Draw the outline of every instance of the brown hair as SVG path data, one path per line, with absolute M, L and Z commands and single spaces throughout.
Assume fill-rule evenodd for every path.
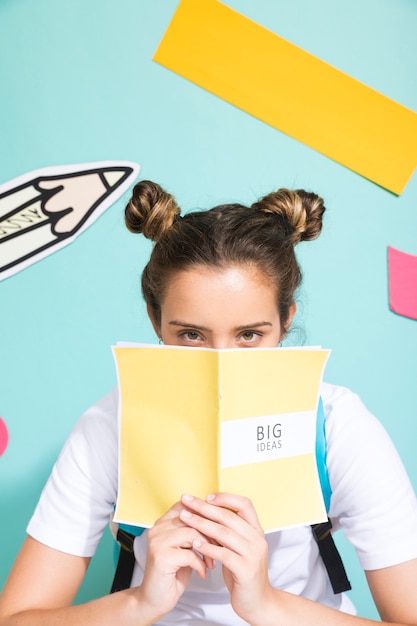
M 243 265 L 255 267 L 265 274 L 276 287 L 280 322 L 286 334 L 291 305 L 294 301 L 294 295 L 303 277 L 294 252 L 294 246 L 300 242 L 317 238 L 321 231 L 323 214 L 325 210 L 323 200 L 315 194 L 300 190 L 280 189 L 267 195 L 248 207 L 238 204 L 224 204 L 205 211 L 194 211 L 181 216 L 181 212 L 173 196 L 151 181 L 142 181 L 134 187 L 132 197 L 125 210 L 126 225 L 131 232 L 140 233 L 155 242 L 150 259 L 142 274 L 142 292 L 156 326 L 160 326 L 161 306 L 169 281 L 175 273 L 197 266 L 224 268 L 231 265 Z

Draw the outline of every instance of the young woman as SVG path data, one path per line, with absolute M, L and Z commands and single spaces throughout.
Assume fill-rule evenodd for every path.
M 78 606 L 71 605 L 111 514 L 117 497 L 117 394 L 115 390 L 84 414 L 64 447 L 28 527 L 28 534 L 0 600 L 0 626 L 57 625 L 141 626 L 150 624 L 286 626 L 361 626 L 371 622 L 354 615 L 354 609 L 346 595 L 333 593 L 309 526 L 264 535 L 252 503 L 238 494 L 207 494 L 205 501 L 187 494 L 134 543 L 136 561 L 131 588 Z M 294 294 L 302 278 L 293 249 L 299 241 L 315 239 L 321 231 L 324 206 L 319 196 L 301 191 L 278 190 L 251 206 L 227 205 L 182 216 L 174 198 L 147 180 L 136 185 L 125 215 L 128 228 L 156 242 L 141 281 L 149 315 L 158 337 L 166 344 L 223 348 L 273 347 L 287 335 L 295 312 Z M 327 461 L 332 493 L 330 514 L 334 528 L 342 528 L 356 550 L 384 624 L 417 625 L 417 508 L 415 495 L 401 463 L 385 431 L 354 394 L 344 388 L 323 384 L 321 391 L 326 415 Z

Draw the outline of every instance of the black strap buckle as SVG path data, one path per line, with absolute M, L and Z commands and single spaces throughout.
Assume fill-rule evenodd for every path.
M 119 544 L 121 545 L 122 549 L 123 549 L 129 552 L 133 552 L 133 548 L 135 536 L 122 529 L 119 528 L 116 537 Z

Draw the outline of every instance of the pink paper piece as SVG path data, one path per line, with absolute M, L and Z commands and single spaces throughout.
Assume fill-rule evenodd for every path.
M 4 453 L 7 447 L 9 438 L 8 434 L 8 430 L 6 425 L 3 419 L 0 416 L 0 456 Z
M 388 270 L 389 292 L 389 302 L 391 310 L 400 315 L 417 320 L 417 256 L 412 255 L 388 246 Z

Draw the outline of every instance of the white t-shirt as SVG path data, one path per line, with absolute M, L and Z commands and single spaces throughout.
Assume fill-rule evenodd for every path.
M 330 515 L 335 530 L 341 528 L 349 541 L 355 547 L 360 563 L 366 571 L 398 564 L 417 557 L 417 503 L 415 495 L 398 454 L 381 424 L 368 412 L 357 395 L 344 388 L 323 383 L 321 390 L 326 418 L 327 464 L 332 492 Z M 60 454 L 27 529 L 28 534 L 44 544 L 61 551 L 80 556 L 93 556 L 116 503 L 118 480 L 118 396 L 115 388 L 81 417 Z M 334 594 L 309 526 L 268 533 L 270 581 L 273 586 L 349 613 L 354 613 L 354 608 L 346 594 Z M 207 580 L 201 580 L 194 573 L 186 590 L 174 610 L 157 623 L 162 626 L 173 624 L 188 626 L 204 623 L 214 626 L 237 626 L 245 623 L 233 613 L 221 573 L 221 568 L 218 564 Z M 146 557 L 147 531 L 135 540 L 136 564 L 131 586 L 140 584 Z

